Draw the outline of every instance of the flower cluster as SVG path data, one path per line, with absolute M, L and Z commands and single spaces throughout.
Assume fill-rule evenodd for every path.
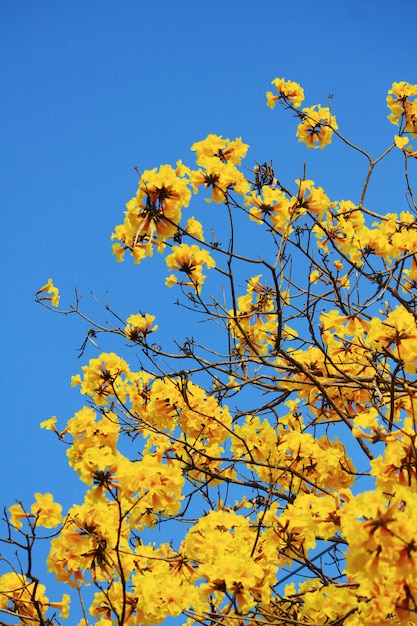
M 203 249 L 196 245 L 190 246 L 186 244 L 182 244 L 179 246 L 174 246 L 171 254 L 166 257 L 166 263 L 169 270 L 174 270 L 185 273 L 186 277 L 186 281 L 181 281 L 172 273 L 166 280 L 166 285 L 171 287 L 175 284 L 187 285 L 192 287 L 199 293 L 206 277 L 202 272 L 204 264 L 208 268 L 215 268 L 215 262 L 208 251 Z
M 229 329 L 236 342 L 236 348 L 242 352 L 248 351 L 255 354 L 259 353 L 264 354 L 276 343 L 276 333 L 278 328 L 277 305 L 274 291 L 260 282 L 261 274 L 248 280 L 247 293 L 237 298 L 237 311 L 228 311 L 229 317 Z
M 244 195 L 249 189 L 249 185 L 244 175 L 237 167 L 246 153 L 249 146 L 238 139 L 233 141 L 214 135 L 210 135 L 203 141 L 194 143 L 191 149 L 196 151 L 196 163 L 201 166 L 198 170 L 192 172 L 190 177 L 194 192 L 198 192 L 198 187 L 211 188 L 211 200 L 220 204 L 227 201 L 228 194 L 232 191 Z
M 189 170 L 179 161 L 175 169 L 168 165 L 161 166 L 159 169 L 147 170 L 141 176 L 136 196 L 127 203 L 124 223 L 116 227 L 115 231 L 111 238 L 119 241 L 113 245 L 113 251 L 118 261 L 122 261 L 126 250 L 130 250 L 137 264 L 147 256 L 151 256 L 155 246 L 159 252 L 163 250 L 166 240 L 174 236 L 181 220 L 182 209 L 188 206 L 191 196 L 188 178 Z
M 331 142 L 334 131 L 338 129 L 338 127 L 335 116 L 331 114 L 329 107 L 324 107 L 317 105 L 300 109 L 301 104 L 304 100 L 304 91 L 300 85 L 292 81 L 287 81 L 282 78 L 276 78 L 271 82 L 276 88 L 278 95 L 274 95 L 270 90 L 266 94 L 268 108 L 274 108 L 277 101 L 293 109 L 301 120 L 301 122 L 298 126 L 296 134 L 300 142 L 305 143 L 308 148 L 323 148 Z
M 69 594 L 63 594 L 61 602 L 50 602 L 45 593 L 46 589 L 45 586 L 29 579 L 25 575 L 14 572 L 8 572 L 0 577 L 0 611 L 10 615 L 14 615 L 19 618 L 21 624 L 33 623 L 38 624 L 46 623 L 44 620 L 49 609 L 58 610 L 63 619 L 67 619 L 69 615 L 70 598 Z
M 398 126 L 401 121 L 400 130 L 400 135 L 394 136 L 395 144 L 409 156 L 417 157 L 417 155 L 409 141 L 409 135 L 414 138 L 417 136 L 417 84 L 413 84 L 403 81 L 401 82 L 394 82 L 388 93 L 387 100 L 387 104 L 390 111 L 388 118 L 394 125 Z
M 417 100 L 412 98 L 417 97 L 417 84 L 411 84 L 403 81 L 401 82 L 394 82 L 388 93 L 387 100 L 387 104 L 390 111 L 388 118 L 393 124 L 398 125 L 402 118 L 404 121 L 403 132 L 409 132 L 413 137 L 417 136 Z
M 331 142 L 334 131 L 339 129 L 335 118 L 331 113 L 329 107 L 323 107 L 319 104 L 314 106 L 302 109 L 302 121 L 297 130 L 297 136 L 300 142 L 304 142 L 308 148 L 323 148 Z
M 31 513 L 25 511 L 20 503 L 11 506 L 9 509 L 11 515 L 10 520 L 13 527 L 17 529 L 21 529 L 23 525 L 23 520 L 28 519 L 32 519 L 34 524 L 48 528 L 54 528 L 63 522 L 62 514 L 62 506 L 54 501 L 52 494 L 47 493 L 43 495 L 39 493 L 35 493 L 35 502 L 31 507 Z
M 324 189 L 305 176 L 283 185 L 270 164 L 256 165 L 252 183 L 241 164 L 249 147 L 238 138 L 234 141 L 212 134 L 192 145 L 198 169 L 166 165 L 143 173 L 136 196 L 128 203 L 124 222 L 115 228 L 113 249 L 119 261 L 128 250 L 136 262 L 166 250 L 167 286 L 182 285 L 186 309 L 198 312 L 205 323 L 203 340 L 193 338 L 187 327 L 185 341 L 174 340 L 174 350 L 152 343 L 148 338 L 158 329 L 154 315 L 139 311 L 108 331 L 141 349 L 139 370 L 112 351 L 90 359 L 71 380 L 86 400 L 60 432 L 56 416 L 40 424 L 66 443 L 68 463 L 84 484 L 84 497 L 64 512 L 51 494 L 36 493 L 33 505 L 13 504 L 5 515 L 9 542 L 28 553 L 29 568 L 13 567 L 0 576 L 0 611 L 22 624 L 43 625 L 59 610 L 64 620 L 69 614 L 69 595 L 53 603 L 31 570 L 32 548 L 42 529 L 49 529 L 50 552 L 46 563 L 58 580 L 76 591 L 97 626 L 155 624 L 182 613 L 190 624 L 343 624 L 350 626 L 417 623 L 417 540 L 414 515 L 417 505 L 417 306 L 417 210 L 405 159 L 405 178 L 411 206 L 397 213 L 379 213 L 365 204 L 368 183 L 377 162 L 372 162 L 360 198 L 331 200 Z M 276 94 L 266 93 L 269 108 L 281 103 L 300 119 L 296 136 L 310 148 L 324 148 L 335 135 L 345 141 L 329 108 L 318 105 L 301 109 L 305 92 L 296 82 L 274 79 Z M 417 135 L 416 108 L 417 85 L 394 83 L 387 97 L 391 122 L 399 126 L 395 144 L 409 157 L 408 137 Z M 204 239 L 204 229 L 212 230 L 213 211 L 182 217 L 195 194 L 206 188 L 207 200 L 222 205 L 230 228 L 227 244 Z M 221 293 L 202 298 L 205 269 L 216 268 Z M 58 292 L 51 280 L 37 292 L 37 299 L 58 306 Z M 241 214 L 253 230 L 253 241 L 236 223 Z M 250 256 L 263 228 L 268 238 Z
M 282 99 L 285 102 L 289 102 L 296 108 L 300 107 L 304 99 L 304 90 L 299 84 L 293 81 L 288 81 L 283 78 L 275 78 L 272 82 L 278 92 L 278 96 L 269 91 L 266 94 L 267 100 L 267 104 L 270 108 L 274 108 L 277 101 Z
M 189 217 L 184 225 L 182 221 L 183 208 L 188 207 L 192 194 L 196 194 L 201 186 L 211 190 L 211 197 L 206 201 L 225 202 L 232 191 L 243 196 L 249 191 L 250 186 L 246 178 L 238 167 L 246 154 L 248 147 L 239 137 L 233 141 L 211 133 L 204 140 L 194 143 L 191 148 L 196 154 L 196 162 L 199 168 L 194 171 L 178 160 L 175 169 L 168 165 L 144 171 L 140 179 L 137 194 L 127 203 L 124 222 L 116 227 L 111 239 L 117 241 L 112 245 L 117 261 L 123 261 L 125 253 L 129 250 L 136 263 L 140 263 L 145 257 L 152 256 L 154 249 L 163 254 L 167 244 L 173 248 L 172 253 L 166 257 L 167 268 L 185 272 L 187 276 L 187 281 L 180 281 L 172 273 L 167 279 L 166 284 L 170 287 L 175 284 L 187 285 L 199 293 L 205 277 L 202 273 L 202 264 L 209 268 L 215 267 L 215 262 L 208 250 L 203 247 L 204 239 L 202 223 L 194 217 Z M 191 245 L 180 242 L 184 236 L 194 240 Z M 172 243 L 181 243 L 177 247 Z
M 143 314 L 135 314 L 137 315 L 132 315 L 127 318 L 127 324 L 125 328 L 125 333 L 126 337 L 132 341 L 137 342 L 146 339 L 148 335 L 154 332 L 158 329 L 158 325 L 152 326 L 152 325 L 156 317 L 149 314 L 141 315 Z

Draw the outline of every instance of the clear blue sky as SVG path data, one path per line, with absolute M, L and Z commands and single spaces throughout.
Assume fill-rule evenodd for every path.
M 76 349 L 82 344 L 87 327 L 74 317 L 55 316 L 34 303 L 33 294 L 50 276 L 61 289 L 63 307 L 71 304 L 75 285 L 90 311 L 96 310 L 89 302 L 90 290 L 100 298 L 107 289 L 110 301 L 123 316 L 141 309 L 155 313 L 176 297 L 173 292 L 163 294 L 150 263 L 134 267 L 130 261 L 116 265 L 108 239 L 115 225 L 121 221 L 124 205 L 136 191 L 135 164 L 142 170 L 181 159 L 192 165 L 191 144 L 212 132 L 232 138 L 239 136 L 251 146 L 246 163 L 273 161 L 283 181 L 300 177 L 304 161 L 308 163 L 308 174 L 334 199 L 358 199 L 358 180 L 363 181 L 365 163 L 345 150 L 343 159 L 335 159 L 337 148 L 310 152 L 294 138 L 296 122 L 281 109 L 270 111 L 265 104 L 265 92 L 274 76 L 299 81 L 305 89 L 307 104 L 327 104 L 328 94 L 333 94 L 332 106 L 342 132 L 377 156 L 389 143 L 393 130 L 386 118 L 385 96 L 393 81 L 417 82 L 417 3 L 413 0 L 320 0 L 316 2 L 268 0 L 213 0 L 208 3 L 188 1 L 82 0 L 3 0 L 0 7 L 0 142 L 2 153 L 0 204 L 2 212 L 2 316 L 0 499 L 1 508 L 19 498 L 30 504 L 35 491 L 52 491 L 65 505 L 82 498 L 83 489 L 66 465 L 65 449 L 38 427 L 40 421 L 56 414 L 62 425 L 82 404 L 82 398 L 70 386 L 70 378 L 87 359 L 97 354 L 91 349 L 78 361 Z M 396 210 L 395 175 L 389 162 L 372 188 L 368 200 L 377 210 Z M 182 332 L 174 318 L 161 311 L 160 328 L 168 333 Z

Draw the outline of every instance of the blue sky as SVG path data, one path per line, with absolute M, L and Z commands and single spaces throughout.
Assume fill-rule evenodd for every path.
M 87 359 L 96 355 L 91 346 L 83 359 L 76 358 L 88 327 L 74 316 L 53 315 L 34 303 L 33 293 L 51 276 L 60 288 L 64 307 L 73 302 L 74 286 L 82 295 L 87 309 L 94 314 L 90 291 L 100 299 L 107 290 L 110 303 L 124 316 L 142 309 L 158 315 L 160 327 L 167 335 L 182 332 L 181 325 L 168 309 L 176 294 L 161 287 L 158 271 L 151 263 L 134 267 L 130 261 L 118 265 L 112 257 L 109 236 L 138 184 L 134 166 L 142 170 L 181 159 L 192 166 L 191 144 L 211 132 L 250 143 L 247 164 L 272 160 L 282 180 L 292 181 L 301 175 L 304 161 L 308 165 L 308 176 L 324 187 L 330 197 L 357 200 L 367 164 L 357 156 L 332 146 L 326 150 L 310 152 L 295 140 L 296 121 L 281 109 L 270 111 L 265 104 L 265 92 L 275 76 L 297 81 L 306 89 L 306 104 L 327 104 L 328 95 L 333 93 L 332 106 L 342 132 L 376 156 L 389 144 L 394 130 L 386 119 L 385 96 L 393 81 L 417 82 L 416 65 L 417 35 L 417 4 L 412 0 L 360 0 L 284 1 L 213 0 L 209 3 L 187 1 L 86 1 L 3 0 L 0 7 L 0 140 L 3 151 L 0 202 L 3 217 L 2 312 L 2 366 L 0 484 L 1 508 L 19 498 L 30 504 L 34 491 L 51 491 L 66 505 L 82 497 L 83 489 L 66 465 L 65 449 L 39 428 L 39 422 L 56 414 L 62 425 L 83 403 L 69 381 Z M 370 190 L 367 203 L 377 210 L 398 210 L 398 162 L 388 159 Z

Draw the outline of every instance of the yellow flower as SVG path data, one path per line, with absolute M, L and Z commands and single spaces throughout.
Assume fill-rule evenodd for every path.
M 6 573 L 0 577 L 0 611 L 19 619 L 19 624 L 46 624 L 44 619 L 49 602 L 45 594 L 46 589 L 44 585 L 28 579 L 28 577 L 13 571 Z M 16 623 L 13 619 L 13 623 Z
M 194 143 L 190 149 L 196 152 L 196 161 L 198 165 L 202 165 L 206 162 L 207 158 L 212 158 L 223 163 L 229 162 L 235 164 L 240 164 L 243 157 L 245 157 L 249 146 L 243 143 L 241 138 L 237 138 L 233 141 L 214 134 L 209 134 L 204 140 Z
M 57 609 L 59 610 L 62 618 L 64 619 L 68 619 L 69 615 L 69 607 L 71 599 L 69 595 L 67 594 L 63 594 L 61 602 L 49 602 L 49 606 L 52 608 Z
M 155 319 L 155 316 L 148 314 L 144 316 L 140 314 L 132 315 L 127 319 L 127 324 L 124 331 L 127 338 L 133 341 L 143 340 L 151 333 L 157 330 L 159 326 L 155 325 L 152 329 L 151 327 Z
M 299 107 L 302 103 L 304 99 L 304 90 L 298 83 L 291 81 L 287 81 L 283 78 L 276 78 L 271 82 L 276 88 L 278 95 L 274 95 L 273 93 L 268 91 L 266 94 L 268 107 L 274 108 L 277 101 L 283 98 L 284 102 L 288 101 L 292 103 L 295 107 Z
M 321 275 L 321 271 L 317 269 L 314 269 L 310 274 L 310 283 L 313 284 L 314 284 L 320 280 Z
M 46 430 L 51 430 L 58 434 L 58 431 L 55 425 L 57 421 L 56 415 L 50 418 L 50 419 L 42 421 L 40 424 L 40 427 L 45 429 Z
M 81 385 L 81 394 L 86 394 L 92 397 L 97 405 L 103 405 L 107 403 L 109 398 L 113 397 L 118 393 L 118 400 L 123 402 L 123 386 L 121 376 L 129 374 L 129 368 L 126 362 L 114 353 L 102 353 L 98 358 L 90 360 L 89 365 L 82 367 L 84 377 L 83 381 L 80 375 L 73 376 L 71 380 L 72 386 Z
M 311 107 L 303 108 L 303 115 L 301 124 L 299 124 L 296 134 L 300 142 L 304 142 L 308 148 L 323 148 L 331 142 L 333 131 L 338 129 L 336 118 L 332 116 L 328 107 L 321 107 L 321 105 L 316 105 Z
M 9 511 L 11 515 L 10 520 L 11 525 L 17 530 L 21 529 L 23 525 L 22 520 L 33 516 L 29 513 L 26 513 L 20 503 L 9 506 Z
M 204 242 L 203 226 L 200 221 L 196 220 L 194 217 L 190 217 L 187 222 L 185 229 L 186 233 L 198 240 Z
M 190 177 L 194 192 L 197 193 L 199 185 L 207 189 L 211 188 L 212 196 L 210 200 L 220 204 L 225 202 L 229 191 L 233 191 L 243 196 L 249 191 L 250 186 L 244 175 L 236 166 L 232 161 L 223 162 L 220 158 L 207 158 L 201 160 L 204 167 L 192 172 Z
M 394 141 L 397 147 L 403 150 L 406 144 L 407 145 L 409 142 L 409 138 L 404 136 L 395 135 L 394 137 Z
M 51 278 L 49 278 L 47 283 L 36 292 L 37 300 L 40 301 L 46 300 L 51 302 L 52 306 L 57 307 L 59 306 L 59 300 L 60 298 L 59 293 L 59 289 L 53 285 L 53 282 Z M 37 295 L 42 293 L 47 293 L 51 295 L 45 296 L 40 297 Z
M 176 270 L 185 273 L 189 280 L 185 282 L 178 281 L 173 274 L 167 278 L 166 283 L 170 288 L 174 283 L 183 284 L 194 287 L 198 293 L 206 277 L 202 274 L 203 264 L 210 268 L 216 267 L 214 259 L 210 256 L 209 252 L 200 248 L 196 245 L 188 246 L 186 243 L 179 246 L 174 246 L 172 254 L 166 256 L 166 264 L 170 270 Z
M 395 145 L 404 152 L 407 156 L 411 156 L 415 158 L 417 157 L 417 153 L 409 142 L 409 138 L 405 136 L 394 135 L 394 139 Z M 416 119 L 417 121 L 417 117 L 416 115 Z M 416 102 L 417 104 L 417 99 Z M 417 124 L 416 127 L 417 129 Z
M 152 256 L 154 246 L 158 252 L 162 252 L 166 240 L 175 236 L 181 219 L 182 208 L 188 206 L 191 196 L 188 175 L 190 170 L 178 162 L 175 170 L 169 165 L 163 165 L 158 169 L 144 171 L 140 179 L 136 196 L 127 203 L 124 222 L 116 227 L 110 239 L 119 241 L 113 245 L 113 251 L 118 261 L 122 261 L 124 253 L 128 248 L 137 264 L 147 256 Z
M 36 502 L 32 505 L 31 510 L 36 517 L 38 525 L 40 525 L 46 528 L 53 528 L 60 524 L 63 520 L 61 512 L 62 512 L 62 506 L 54 501 L 52 494 L 48 493 L 44 494 L 36 493 L 35 496 Z
M 268 217 L 276 229 L 281 232 L 290 220 L 290 209 L 291 205 L 290 201 L 280 189 L 264 185 L 259 193 L 254 191 L 248 196 L 244 203 L 250 207 L 249 212 L 250 219 L 261 225 Z
M 336 279 L 336 284 L 337 284 L 343 288 L 348 289 L 350 288 L 350 281 L 348 275 L 348 274 L 345 275 Z
M 413 137 L 417 136 L 417 100 L 412 101 L 411 98 L 417 97 L 417 84 L 411 84 L 402 80 L 401 82 L 394 82 L 391 89 L 388 93 L 393 95 L 387 95 L 387 105 L 391 112 L 388 117 L 389 121 L 397 126 L 403 115 L 405 119 L 404 132 L 409 132 Z

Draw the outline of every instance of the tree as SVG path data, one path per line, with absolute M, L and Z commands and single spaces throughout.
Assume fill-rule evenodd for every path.
M 243 167 L 248 145 L 213 135 L 192 145 L 198 168 L 192 169 L 180 162 L 140 173 L 137 193 L 128 203 L 123 223 L 115 227 L 113 249 L 117 262 L 130 253 L 135 263 L 152 262 L 151 256 L 164 255 L 169 272 L 165 285 L 179 293 L 174 315 L 202 319 L 198 338 L 188 333 L 169 348 L 157 344 L 156 316 L 140 310 L 124 320 L 106 302 L 102 305 L 114 323 L 93 322 L 83 311 L 77 294 L 74 306 L 62 313 L 78 315 L 89 324 L 83 349 L 99 335 L 114 335 L 140 351 L 139 369 L 111 351 L 91 359 L 71 381 L 86 398 L 86 405 L 59 431 L 55 417 L 41 424 L 67 444 L 68 461 L 86 487 L 84 500 L 64 513 L 51 494 L 38 494 L 30 508 L 18 501 L 5 512 L 2 542 L 16 551 L 16 559 L 3 559 L 4 572 L 0 578 L 0 614 L 11 624 L 53 624 L 68 616 L 70 598 L 82 608 L 81 626 L 93 618 L 99 626 L 161 623 L 169 616 L 182 615 L 187 624 L 417 624 L 417 538 L 414 512 L 417 507 L 417 302 L 417 207 L 409 175 L 409 164 L 417 155 L 408 141 L 417 135 L 417 85 L 394 83 L 388 95 L 389 119 L 398 128 L 392 144 L 376 159 L 341 134 L 330 106 L 303 107 L 304 91 L 297 83 L 276 78 L 266 100 L 271 109 L 278 103 L 298 117 L 297 138 L 309 148 L 323 148 L 336 138 L 367 161 L 367 174 L 358 200 L 332 200 L 305 175 L 294 183 L 279 181 L 271 161 Z M 407 206 L 399 213 L 381 214 L 366 205 L 366 195 L 375 167 L 393 150 L 403 159 Z M 51 602 L 33 567 L 36 544 L 50 532 L 49 570 L 68 588 L 61 601 Z M 37 301 L 48 308 L 59 307 L 59 292 L 51 280 L 35 294 Z M 207 218 L 199 192 L 217 209 L 218 228 L 204 234 Z M 151 529 L 163 525 L 166 542 L 155 545 Z M 242 240 L 240 224 L 252 220 L 253 238 Z M 188 207 L 193 202 L 197 217 L 191 216 Z

